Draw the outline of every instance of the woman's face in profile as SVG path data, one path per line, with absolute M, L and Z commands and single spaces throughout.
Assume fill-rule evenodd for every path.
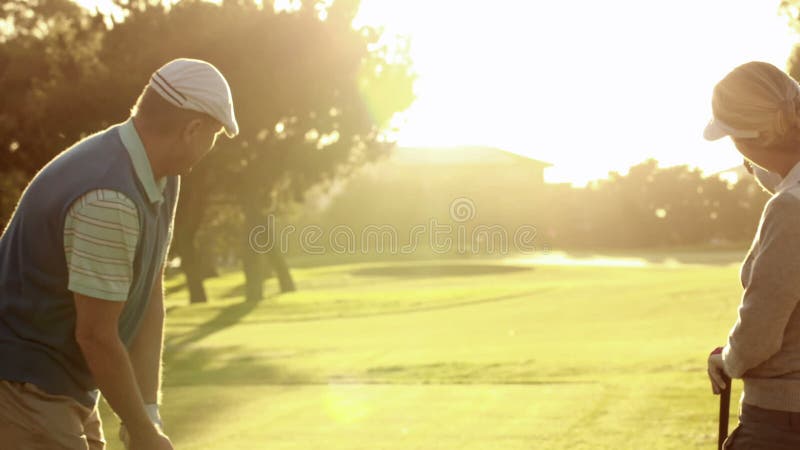
M 743 155 L 745 159 L 758 166 L 766 170 L 777 174 L 783 177 L 790 168 L 797 162 L 797 158 L 800 157 L 800 143 L 792 139 L 788 139 L 778 144 L 774 144 L 767 147 L 760 144 L 757 138 L 733 138 L 732 140 L 738 151 Z
M 747 160 L 758 166 L 765 168 L 763 161 L 765 153 L 765 149 L 755 143 L 755 139 L 733 138 L 733 142 L 737 149 L 744 157 Z

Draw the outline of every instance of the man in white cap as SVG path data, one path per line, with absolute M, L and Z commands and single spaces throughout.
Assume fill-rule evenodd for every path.
M 5 448 L 104 449 L 105 442 L 97 409 L 98 396 L 101 392 L 122 421 L 126 444 L 130 450 L 158 450 L 174 448 L 162 430 L 158 409 L 164 325 L 163 269 L 172 232 L 179 189 L 179 175 L 187 173 L 212 147 L 221 131 L 232 137 L 238 133 L 230 89 L 223 75 L 212 65 L 200 60 L 177 59 L 156 70 L 137 101 L 129 120 L 83 139 L 50 161 L 29 183 L 0 241 L 0 441 Z

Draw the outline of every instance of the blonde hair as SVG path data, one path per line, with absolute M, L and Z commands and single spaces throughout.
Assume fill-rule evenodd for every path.
M 749 141 L 763 147 L 771 147 L 800 141 L 800 87 L 797 82 L 775 66 L 768 63 L 755 61 L 738 66 L 715 86 L 712 98 L 712 108 L 714 117 L 734 128 L 741 130 L 753 130 L 759 132 L 759 136 Z

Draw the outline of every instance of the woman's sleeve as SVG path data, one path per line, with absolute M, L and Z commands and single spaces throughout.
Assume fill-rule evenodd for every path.
M 735 378 L 741 378 L 746 371 L 761 364 L 781 349 L 785 329 L 800 297 L 800 200 L 788 191 L 774 197 L 766 204 L 757 232 L 759 242 L 753 258 L 749 278 L 738 312 L 738 320 L 732 329 L 722 355 L 726 373 Z

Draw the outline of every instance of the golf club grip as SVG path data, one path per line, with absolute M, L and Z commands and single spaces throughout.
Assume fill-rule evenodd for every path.
M 725 387 L 722 391 L 720 395 L 719 426 L 718 450 L 722 450 L 725 441 L 728 435 L 730 401 L 731 389 L 731 379 L 725 376 L 723 379 L 725 383 Z

